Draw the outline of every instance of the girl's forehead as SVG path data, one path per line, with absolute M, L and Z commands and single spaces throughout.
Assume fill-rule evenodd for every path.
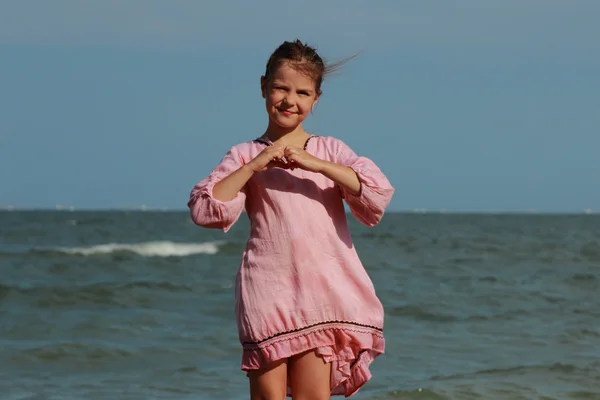
M 299 85 L 314 85 L 314 79 L 304 72 L 294 68 L 286 64 L 282 64 L 273 74 L 273 79 L 279 81 L 287 81 L 292 82 Z

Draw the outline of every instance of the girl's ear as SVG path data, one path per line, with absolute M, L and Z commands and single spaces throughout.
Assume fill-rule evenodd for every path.
M 316 96 L 311 108 L 311 112 L 313 111 L 317 104 L 319 100 L 320 96 L 318 95 Z
M 261 94 L 263 98 L 266 98 L 266 81 L 264 76 L 261 76 L 260 81 L 261 90 Z

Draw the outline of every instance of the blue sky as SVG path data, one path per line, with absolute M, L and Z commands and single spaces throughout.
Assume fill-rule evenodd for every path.
M 600 210 L 600 34 L 600 2 L 594 0 L 412 1 L 230 1 L 182 1 L 128 0 L 28 2 L 7 0 L 0 3 L 0 206 L 52 208 L 57 204 L 86 208 L 154 207 L 184 210 L 191 187 L 209 173 L 231 145 L 261 135 L 267 123 L 258 82 L 269 54 L 281 41 L 299 38 L 317 47 L 325 58 L 336 60 L 362 50 L 362 54 L 324 84 L 324 95 L 305 127 L 314 133 L 339 137 L 361 154 L 375 159 L 397 189 L 391 210 L 514 211 L 578 212 L 587 209 Z

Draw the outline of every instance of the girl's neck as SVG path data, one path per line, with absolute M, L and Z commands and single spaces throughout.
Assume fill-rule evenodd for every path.
M 287 129 L 271 123 L 270 122 L 264 135 L 263 136 L 269 140 L 274 143 L 279 143 L 283 145 L 287 145 L 294 144 L 297 142 L 304 142 L 309 135 L 303 128 L 301 124 L 293 128 Z

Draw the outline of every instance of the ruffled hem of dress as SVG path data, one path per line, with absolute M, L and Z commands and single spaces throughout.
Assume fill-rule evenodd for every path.
M 307 333 L 272 342 L 265 346 L 260 346 L 251 349 L 245 348 L 242 361 L 242 370 L 249 371 L 263 368 L 279 360 L 288 358 L 314 349 L 325 361 L 332 363 L 331 384 L 331 395 L 342 395 L 349 397 L 357 393 L 361 387 L 372 378 L 368 367 L 376 357 L 384 353 L 385 341 L 381 332 L 347 328 L 336 328 L 328 327 L 328 328 Z M 289 386 L 286 394 L 291 395 Z

